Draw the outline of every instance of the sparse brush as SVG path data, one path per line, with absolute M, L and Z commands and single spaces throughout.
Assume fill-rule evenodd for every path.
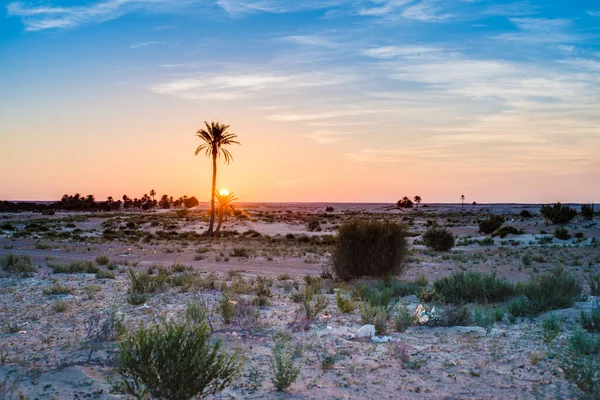
M 555 237 L 560 240 L 567 240 L 571 238 L 571 235 L 567 229 L 563 227 L 557 227 L 554 232 L 554 237 Z
M 143 272 L 137 273 L 129 266 L 126 282 L 128 287 L 129 293 L 138 294 L 144 294 L 162 292 L 168 288 L 171 282 L 171 278 L 167 272 L 163 269 L 159 267 L 157 275 L 151 275 Z
M 23 277 L 28 277 L 38 269 L 32 264 L 31 256 L 23 255 L 8 254 L 7 256 L 0 259 L 0 269 L 6 272 L 13 274 L 19 274 Z
M 493 232 L 492 237 L 500 236 L 498 237 L 503 238 L 504 238 L 510 234 L 511 235 L 520 235 L 524 234 L 524 230 L 518 229 L 512 226 L 504 226 Z
M 356 305 L 354 301 L 350 298 L 347 298 L 341 295 L 340 291 L 337 291 L 335 296 L 336 298 L 336 303 L 339 310 L 343 313 L 352 313 L 356 309 Z
M 98 265 L 108 265 L 110 262 L 110 260 L 108 256 L 104 255 L 98 255 L 95 260 Z
M 223 296 L 219 302 L 218 310 L 225 324 L 231 324 L 234 317 L 237 303 L 236 301 L 231 299 L 227 296 Z
M 116 277 L 115 273 L 110 271 L 101 270 L 96 273 L 96 278 L 99 279 L 116 279 Z
M 132 305 L 139 305 L 144 304 L 146 303 L 148 298 L 147 294 L 131 293 L 127 295 L 127 299 L 128 303 Z
M 593 296 L 600 296 L 600 274 L 590 274 L 588 277 L 588 281 L 590 289 L 590 294 Z
M 250 256 L 250 252 L 247 248 L 243 247 L 234 247 L 231 254 L 232 257 L 236 257 L 247 258 Z
M 369 324 L 374 325 L 377 335 L 384 335 L 387 331 L 387 324 L 388 314 L 386 308 L 383 306 L 374 306 L 367 303 L 364 303 L 359 306 L 361 321 L 362 324 Z
M 577 214 L 576 210 L 566 205 L 564 205 L 559 202 L 551 206 L 549 205 L 542 205 L 540 212 L 545 220 L 553 224 L 565 224 L 572 220 Z
M 70 294 L 73 292 L 73 288 L 60 284 L 55 284 L 51 286 L 44 289 L 43 292 L 44 294 L 49 296 L 52 295 L 63 295 Z
M 56 313 L 61 313 L 65 312 L 69 309 L 69 305 L 67 302 L 63 301 L 55 301 L 52 305 L 51 310 Z
M 52 263 L 49 262 L 48 265 L 53 271 L 53 273 L 61 273 L 74 274 L 79 273 L 96 274 L 101 270 L 93 262 L 89 261 L 75 261 L 68 264 Z
M 550 316 L 545 317 L 542 321 L 542 334 L 544 343 L 549 343 L 555 339 L 560 333 L 562 329 L 560 323 L 559 319 L 553 314 L 548 315 Z
M 290 387 L 297 378 L 300 371 L 300 367 L 296 365 L 296 361 L 294 355 L 294 349 L 291 348 L 289 340 L 280 337 L 275 339 L 275 343 L 272 350 L 272 355 L 270 364 L 272 373 L 273 373 L 272 381 L 277 391 L 284 391 Z
M 402 273 L 405 268 L 404 262 L 407 249 L 406 237 L 407 233 L 405 226 L 397 223 L 364 221 L 354 220 L 343 224 L 340 228 L 335 247 L 332 254 L 333 269 L 338 278 L 345 280 L 349 280 L 366 276 L 384 276 Z
M 589 332 L 600 333 L 600 304 L 596 304 L 589 313 L 584 311 L 581 312 L 581 324 L 584 329 Z
M 594 217 L 595 212 L 594 208 L 594 204 L 582 204 L 581 208 L 581 212 L 582 216 L 585 220 L 592 220 Z
M 414 321 L 414 317 L 407 307 L 406 305 L 400 305 L 397 309 L 394 315 L 394 320 L 396 331 L 403 333 L 408 327 L 412 325 Z
M 526 305 L 527 315 L 537 315 L 542 312 L 571 307 L 577 298 L 581 296 L 582 290 L 581 285 L 577 278 L 570 274 L 562 267 L 558 267 L 551 272 L 536 277 L 529 282 L 517 284 L 516 290 L 526 297 Z
M 479 222 L 479 232 L 486 234 L 491 234 L 501 228 L 505 220 L 503 216 L 499 215 L 494 215 L 489 218 Z
M 423 235 L 423 243 L 429 248 L 436 251 L 450 251 L 454 246 L 455 242 L 455 238 L 453 234 L 444 228 L 437 228 L 429 228 Z
M 118 387 L 126 393 L 139 398 L 151 397 L 172 400 L 190 399 L 197 396 L 202 397 L 216 394 L 231 385 L 240 372 L 241 363 L 237 354 L 229 355 L 222 351 L 220 341 L 212 342 L 210 329 L 206 323 L 195 324 L 164 322 L 163 324 L 147 327 L 143 326 L 119 344 L 120 358 Z
M 461 304 L 471 302 L 484 303 L 502 301 L 514 294 L 514 286 L 505 279 L 498 278 L 495 274 L 484 274 L 476 272 L 468 272 L 460 271 L 454 273 L 449 277 L 439 279 L 434 282 L 433 287 L 436 295 L 443 302 L 454 304 Z
M 470 324 L 471 316 L 469 311 L 466 306 L 462 305 L 457 306 L 455 305 L 449 305 L 430 316 L 429 321 L 425 324 L 428 326 L 438 327 L 469 326 Z

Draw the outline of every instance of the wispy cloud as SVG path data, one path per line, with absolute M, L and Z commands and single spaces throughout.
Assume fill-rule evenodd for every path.
M 169 0 L 105 0 L 87 5 L 64 7 L 60 7 L 27 5 L 21 2 L 15 2 L 9 3 L 6 7 L 9 16 L 20 16 L 27 31 L 36 31 L 54 28 L 67 28 L 76 26 L 84 23 L 101 22 L 120 17 L 130 10 L 139 9 L 149 5 L 167 4 Z
M 599 17 L 600 17 L 600 10 L 591 10 L 587 12 L 589 13 L 588 14 L 592 16 Z
M 371 57 L 383 59 L 387 59 L 396 57 L 401 56 L 417 56 L 423 54 L 438 52 L 442 50 L 441 48 L 431 47 L 426 46 L 408 45 L 403 46 L 388 46 L 376 47 L 365 50 L 363 53 L 368 56 Z
M 150 41 L 146 42 L 143 42 L 135 44 L 130 46 L 131 49 L 136 49 L 142 47 L 146 47 L 154 45 L 166 44 L 166 42 L 162 41 Z
M 257 12 L 280 13 L 284 13 L 297 12 L 305 10 L 318 9 L 324 9 L 344 4 L 344 0 L 256 0 L 216 0 L 217 5 L 230 14 L 235 15 L 240 15 Z
M 337 45 L 329 39 L 324 37 L 317 36 L 311 35 L 294 35 L 292 36 L 287 36 L 281 39 L 285 41 L 301 45 L 314 46 L 331 48 Z
M 304 136 L 314 141 L 319 144 L 330 144 L 346 140 L 348 135 L 352 134 L 354 132 L 342 132 L 322 129 L 320 130 L 316 130 Z
M 583 40 L 585 36 L 570 33 L 568 29 L 572 24 L 572 20 L 561 18 L 556 19 L 540 18 L 511 18 L 510 21 L 516 25 L 520 32 L 514 33 L 504 33 L 494 37 L 501 40 L 514 41 L 531 44 L 541 44 L 550 43 L 554 44 L 563 43 L 573 43 Z
M 483 12 L 484 14 L 498 16 L 514 17 L 531 15 L 540 13 L 541 8 L 539 5 L 535 5 L 528 2 L 514 2 L 516 3 L 500 4 L 496 4 L 488 6 Z
M 411 6 L 407 8 L 402 12 L 402 16 L 406 19 L 416 20 L 426 22 L 443 22 L 456 16 L 457 14 L 446 12 L 443 7 L 438 4 L 442 3 L 438 0 L 423 0 L 419 3 Z

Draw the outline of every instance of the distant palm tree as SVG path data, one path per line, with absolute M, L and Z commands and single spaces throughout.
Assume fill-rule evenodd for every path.
M 196 148 L 195 155 L 197 155 L 204 150 L 207 157 L 212 157 L 213 167 L 210 214 L 210 220 L 207 235 L 212 235 L 214 226 L 215 216 L 215 200 L 216 188 L 217 166 L 217 157 L 223 156 L 228 165 L 232 159 L 232 154 L 223 146 L 234 144 L 241 144 L 235 140 L 237 135 L 226 131 L 231 126 L 213 122 L 209 125 L 205 120 L 206 129 L 199 129 L 195 135 L 205 142 Z
M 153 188 L 150 192 L 150 197 L 151 195 L 153 202 L 155 199 L 156 192 Z
M 420 204 L 422 200 L 420 196 L 418 195 L 416 195 L 413 200 L 415 200 L 413 201 L 417 204 L 417 208 L 418 208 L 418 204 Z
M 215 196 L 218 202 L 218 221 L 216 229 L 214 233 L 217 234 L 219 233 L 223 222 L 223 217 L 230 213 L 230 212 L 235 211 L 235 207 L 231 203 L 237 199 L 233 193 L 223 194 L 215 192 Z
M 465 196 L 463 195 L 465 194 L 461 195 L 461 200 L 462 204 L 461 205 L 461 209 L 463 208 L 464 204 Z

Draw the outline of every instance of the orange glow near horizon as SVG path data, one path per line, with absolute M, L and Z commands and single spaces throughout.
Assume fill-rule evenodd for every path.
M 219 192 L 220 195 L 223 196 L 228 196 L 230 194 L 229 190 L 225 189 L 227 188 L 222 188 Z

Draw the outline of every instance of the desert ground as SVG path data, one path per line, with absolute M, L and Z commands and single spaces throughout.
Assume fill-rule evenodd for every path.
M 539 214 L 540 205 L 456 205 L 430 204 L 403 210 L 387 204 L 248 204 L 240 203 L 236 215 L 228 216 L 219 239 L 202 236 L 208 225 L 207 209 L 89 213 L 0 213 L 0 259 L 12 255 L 29 257 L 35 270 L 26 277 L 0 270 L 0 399 L 130 399 L 115 387 L 119 339 L 129 331 L 164 319 L 179 320 L 189 317 L 194 304 L 204 306 L 214 332 L 227 352 L 238 352 L 245 364 L 234 384 L 210 398 L 375 399 L 552 399 L 585 398 L 575 379 L 567 379 L 559 354 L 580 327 L 580 315 L 597 307 L 598 297 L 591 295 L 590 276 L 600 274 L 600 228 L 596 221 L 577 218 L 564 226 L 573 236 L 565 241 L 553 236 L 556 226 L 546 224 Z M 394 294 L 384 332 L 388 338 L 379 343 L 368 338 L 349 340 L 363 325 L 360 289 L 382 287 L 391 283 L 373 278 L 341 283 L 327 274 L 339 225 L 351 219 L 393 221 L 406 224 L 410 233 L 406 272 L 396 277 L 392 286 L 406 288 Z M 519 296 L 488 304 L 467 303 L 469 322 L 450 327 L 414 322 L 399 330 L 394 315 L 399 308 L 412 312 L 420 305 L 442 311 L 450 306 L 429 295 L 435 281 L 460 271 L 494 273 L 512 283 L 525 282 L 562 267 L 580 281 L 583 294 L 568 307 L 526 317 L 511 314 L 509 303 Z M 275 391 L 271 361 L 275 339 L 283 337 L 293 353 L 293 362 L 301 368 L 298 377 L 285 392 Z M 424 246 L 421 235 L 431 226 L 445 227 L 457 237 L 452 251 L 434 251 Z M 500 214 L 520 233 L 493 237 L 478 232 L 478 220 Z M 164 277 L 161 287 L 146 293 L 132 293 L 130 273 Z M 115 333 L 101 340 L 93 339 L 90 326 L 93 321 L 112 321 Z M 341 311 L 338 296 L 355 303 L 354 309 Z M 230 319 L 222 309 L 224 297 L 234 308 Z M 308 286 L 311 291 L 312 303 L 303 300 Z M 523 209 L 534 215 L 531 219 L 520 216 Z M 313 307 L 311 316 L 305 308 Z

